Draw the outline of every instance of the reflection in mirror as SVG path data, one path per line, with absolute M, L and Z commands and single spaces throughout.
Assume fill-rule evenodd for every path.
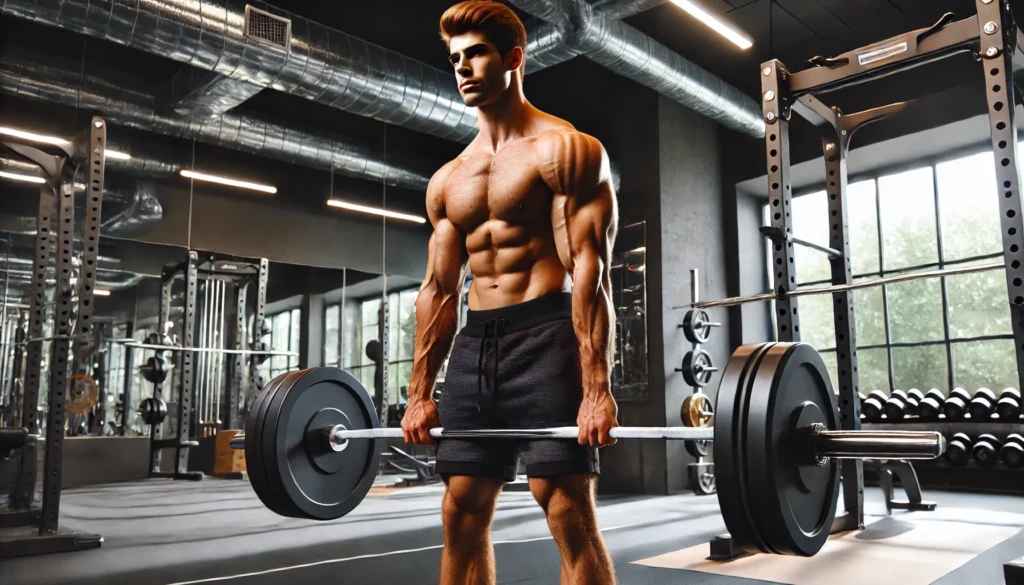
M 616 240 L 612 263 L 612 288 L 616 319 L 612 388 L 616 400 L 622 402 L 647 400 L 648 392 L 646 273 L 646 222 L 642 219 L 623 220 Z

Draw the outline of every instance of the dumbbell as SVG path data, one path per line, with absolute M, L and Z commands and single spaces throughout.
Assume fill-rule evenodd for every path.
M 886 419 L 890 421 L 898 421 L 903 420 L 906 415 L 912 412 L 916 414 L 918 407 L 918 399 L 910 397 L 909 393 L 899 389 L 895 389 L 885 405 L 884 410 Z
M 962 420 L 967 412 L 968 405 L 970 402 L 970 395 L 964 388 L 956 387 L 950 394 L 943 404 L 942 411 L 945 416 L 946 420 L 953 421 Z
M 1009 434 L 1000 450 L 1000 458 L 1004 464 L 1010 467 L 1019 467 L 1024 461 L 1024 436 L 1016 433 Z
M 918 416 L 920 412 L 920 403 L 924 398 L 924 394 L 921 390 L 914 388 L 907 391 L 908 400 L 907 407 L 905 411 L 905 416 Z
M 947 457 L 952 464 L 958 466 L 962 466 L 966 464 L 971 454 L 972 442 L 967 434 L 959 432 L 954 434 L 952 439 L 947 446 Z
M 1013 388 L 1005 388 L 1001 394 L 996 404 L 996 411 L 1001 421 L 1013 421 L 1020 417 L 1021 411 L 1021 399 L 1020 392 Z
M 861 410 L 866 422 L 878 422 L 881 420 L 885 405 L 888 399 L 886 395 L 880 390 L 871 390 L 868 396 L 863 402 Z
M 997 400 L 994 392 L 987 388 L 980 388 L 972 398 L 969 404 L 968 409 L 969 414 L 972 421 L 985 421 L 989 419 L 994 412 Z
M 937 421 L 941 412 L 945 397 L 938 389 L 932 388 L 925 394 L 923 399 L 919 402 L 919 410 L 918 415 L 922 421 L 931 422 Z
M 972 449 L 972 454 L 974 458 L 979 464 L 986 465 L 994 464 L 998 459 L 998 455 L 1000 448 L 1000 441 L 993 435 L 987 433 L 979 436 Z

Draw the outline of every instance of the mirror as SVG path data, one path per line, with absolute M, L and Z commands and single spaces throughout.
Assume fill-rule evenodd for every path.
M 634 218 L 622 220 L 614 248 L 612 264 L 612 295 L 616 319 L 612 382 L 613 394 L 618 402 L 644 402 L 648 396 L 646 265 L 646 220 Z

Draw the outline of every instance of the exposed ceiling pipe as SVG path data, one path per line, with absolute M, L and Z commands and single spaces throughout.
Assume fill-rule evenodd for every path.
M 203 120 L 158 109 L 155 96 L 131 88 L 141 85 L 111 73 L 82 75 L 80 68 L 32 52 L 7 50 L 0 57 L 0 92 L 15 96 L 37 99 L 97 112 L 112 123 L 180 138 L 193 138 L 205 143 L 277 159 L 302 166 L 328 171 L 356 178 L 417 190 L 425 190 L 436 165 L 408 153 L 390 151 L 385 154 L 381 149 L 355 139 L 323 130 L 280 123 L 252 115 L 228 114 Z
M 556 26 L 541 19 L 531 18 L 524 22 L 527 32 L 528 43 L 526 53 L 527 58 L 526 73 L 533 73 L 576 57 L 579 53 L 565 44 L 562 34 Z M 667 0 L 589 0 L 596 10 L 608 19 L 621 20 L 664 4 Z
M 144 2 L 98 2 L 94 0 L 65 0 L 55 4 L 26 0 L 2 0 L 0 12 L 121 44 L 218 73 L 237 81 L 293 94 L 356 114 L 456 141 L 469 142 L 476 133 L 476 109 L 465 106 L 458 94 L 453 74 L 268 4 L 256 1 L 227 0 L 184 3 L 180 0 L 148 0 Z M 263 26 L 249 27 L 251 17 Z
M 765 131 L 761 108 L 755 100 L 637 29 L 626 24 L 606 17 L 584 0 L 510 0 L 514 5 L 531 14 L 555 25 L 566 45 L 616 73 L 643 85 L 732 129 L 757 138 L 763 138 Z

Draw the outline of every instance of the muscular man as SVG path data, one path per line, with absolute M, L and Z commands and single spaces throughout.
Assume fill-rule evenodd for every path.
M 610 254 L 616 230 L 617 212 L 608 159 L 601 144 L 564 121 L 534 108 L 523 96 L 526 31 L 515 13 L 501 3 L 482 0 L 457 3 L 442 15 L 440 28 L 464 103 L 478 109 L 479 134 L 458 158 L 441 167 L 427 188 L 427 210 L 434 229 L 430 242 L 426 275 L 416 302 L 415 354 L 406 415 L 401 423 L 406 441 L 416 444 L 433 443 L 428 429 L 439 426 L 453 429 L 579 426 L 579 440 L 440 440 L 436 468 L 448 487 L 442 504 L 445 541 L 441 562 L 441 585 L 496 583 L 490 525 L 503 482 L 514 479 L 521 458 L 534 496 L 542 508 L 562 558 L 561 584 L 601 585 L 614 583 L 612 565 L 597 525 L 594 499 L 599 447 L 613 443 L 608 431 L 616 425 L 617 408 L 610 392 L 610 335 L 614 323 L 610 295 Z M 456 337 L 460 292 L 466 265 L 473 274 L 467 322 Z M 440 405 L 430 397 L 438 369 L 451 351 Z

